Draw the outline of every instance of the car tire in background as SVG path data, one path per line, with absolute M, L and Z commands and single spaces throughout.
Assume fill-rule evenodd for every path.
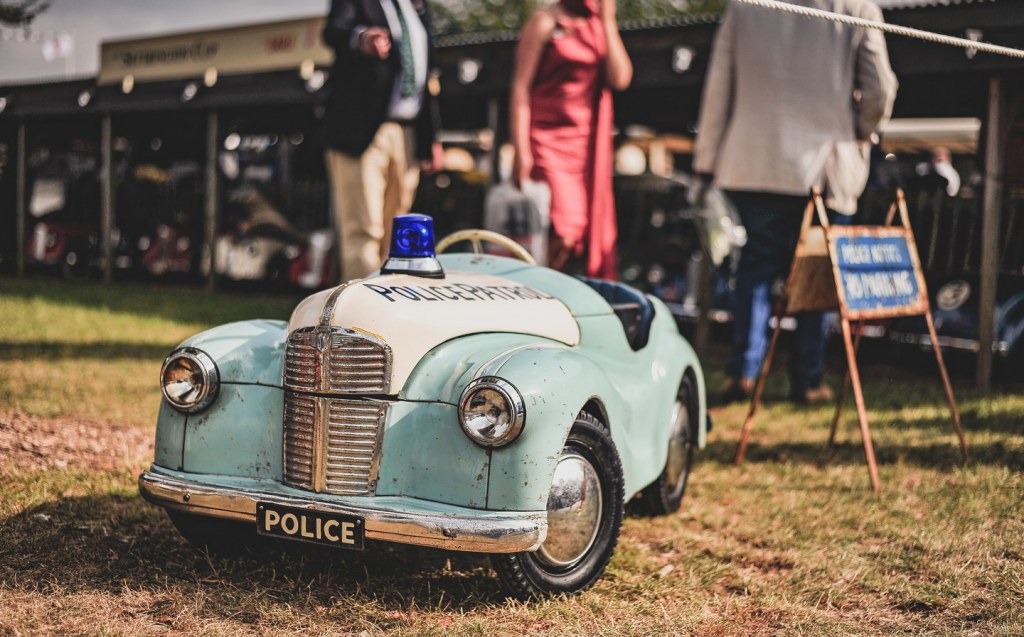
M 508 554 L 492 554 L 491 563 L 511 596 L 521 599 L 576 593 L 587 589 L 601 576 L 617 544 L 624 510 L 624 488 L 621 463 L 617 451 L 608 431 L 600 421 L 589 413 L 581 412 L 577 417 L 561 452 L 548 500 L 548 535 L 537 551 Z
M 692 466 L 697 434 L 696 426 L 699 413 L 698 396 L 693 377 L 685 373 L 678 391 L 674 409 L 674 421 L 668 444 L 669 449 L 665 467 L 659 478 L 646 487 L 631 504 L 631 512 L 646 516 L 668 515 L 678 510 L 684 495 Z

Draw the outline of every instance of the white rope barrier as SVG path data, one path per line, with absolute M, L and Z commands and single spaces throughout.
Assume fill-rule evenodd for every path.
M 774 9 L 808 17 L 819 18 L 849 25 L 875 29 L 886 32 L 927 41 L 1011 57 L 1024 59 L 1024 50 L 1017 49 L 961 38 L 939 34 L 907 27 L 850 16 L 774 0 L 734 0 L 741 3 L 768 9 Z

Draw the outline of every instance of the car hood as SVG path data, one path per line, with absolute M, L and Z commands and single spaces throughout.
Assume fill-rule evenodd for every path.
M 492 274 L 466 271 L 448 271 L 442 280 L 400 274 L 384 275 L 355 280 L 308 297 L 297 306 L 289 322 L 288 331 L 318 326 L 342 328 L 379 338 L 391 348 L 393 358 L 390 388 L 396 392 L 402 388 L 414 368 L 426 353 L 442 343 L 461 336 L 480 333 L 512 333 L 532 335 L 574 346 L 579 343 L 580 331 L 574 316 L 562 301 L 548 293 L 520 282 Z

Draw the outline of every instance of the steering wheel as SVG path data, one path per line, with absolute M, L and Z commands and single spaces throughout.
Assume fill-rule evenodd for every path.
M 462 241 L 469 241 L 472 245 L 472 252 L 476 254 L 483 254 L 483 242 L 495 244 L 511 252 L 514 257 L 530 264 L 536 264 L 536 261 L 530 252 L 517 242 L 499 233 L 481 229 L 464 229 L 448 235 L 437 242 L 435 250 L 439 254 L 444 252 L 453 245 Z

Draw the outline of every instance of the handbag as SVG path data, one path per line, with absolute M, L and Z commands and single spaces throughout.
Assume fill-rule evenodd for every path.
M 516 241 L 530 252 L 538 264 L 544 264 L 546 260 L 547 238 L 550 212 L 550 191 L 546 183 L 530 181 L 524 182 L 520 191 L 508 179 L 490 187 L 485 199 L 484 214 L 484 228 L 504 235 Z

